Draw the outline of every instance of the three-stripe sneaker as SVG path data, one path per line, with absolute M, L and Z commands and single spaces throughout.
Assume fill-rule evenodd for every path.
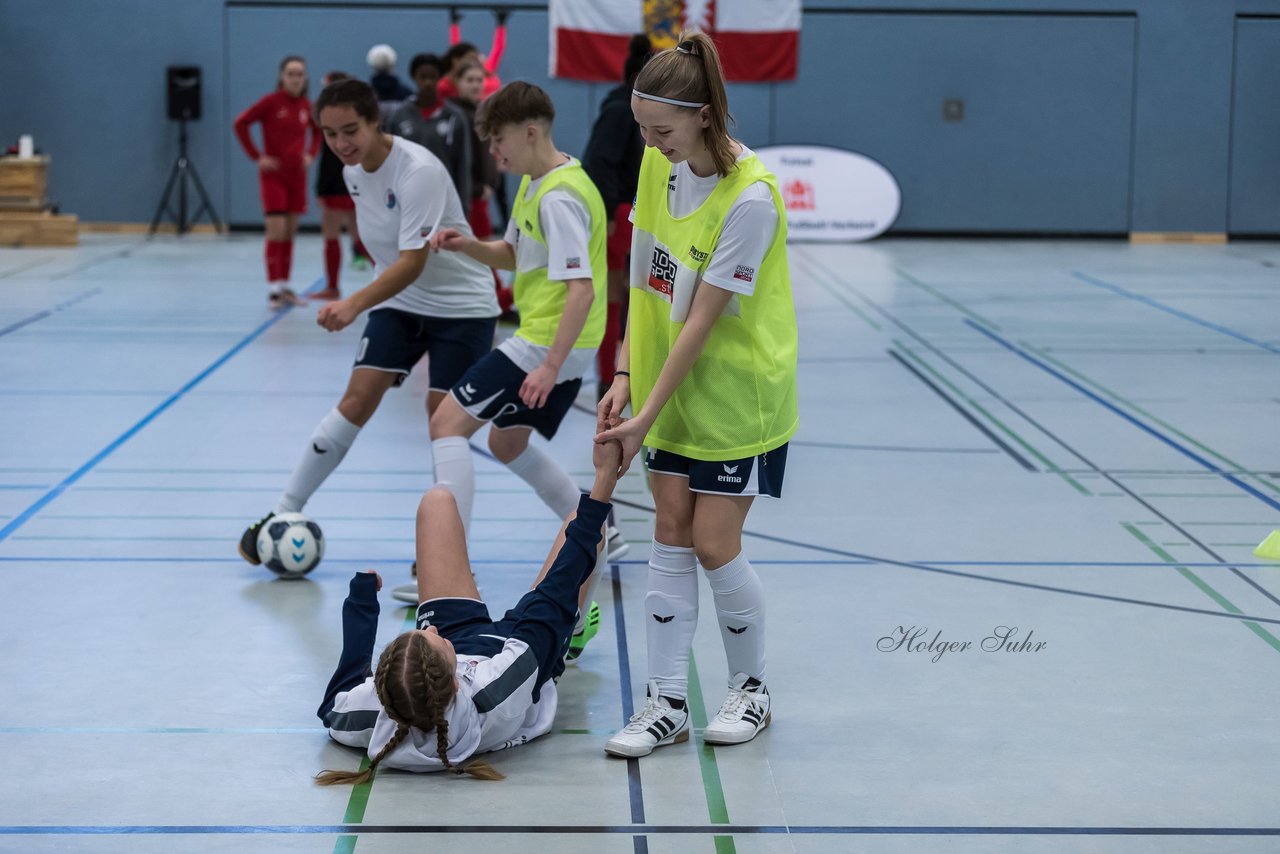
M 737 744 L 751 740 L 770 723 L 770 698 L 766 687 L 758 680 L 740 672 L 729 682 L 729 693 L 720 710 L 704 730 L 703 735 L 705 742 L 713 744 Z
M 606 742 L 605 751 L 612 755 L 631 758 L 648 755 L 658 746 L 688 741 L 689 735 L 689 710 L 672 708 L 666 698 L 660 697 L 657 681 L 649 680 L 646 703 L 642 710 L 631 716 L 629 723 Z
M 565 658 L 566 663 L 573 663 L 580 657 L 586 646 L 595 636 L 599 630 L 601 615 L 600 607 L 597 602 L 592 601 L 589 608 L 582 628 L 571 635 Z

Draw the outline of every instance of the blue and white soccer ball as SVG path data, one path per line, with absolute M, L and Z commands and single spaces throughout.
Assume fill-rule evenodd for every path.
M 315 568 L 322 559 L 324 551 L 324 541 L 322 532 L 319 526 L 301 513 L 282 513 L 274 516 L 259 530 L 257 542 L 258 553 L 262 564 L 283 578 L 292 579 L 301 578 Z

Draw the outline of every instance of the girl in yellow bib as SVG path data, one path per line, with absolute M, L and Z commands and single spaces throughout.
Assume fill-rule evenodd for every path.
M 698 616 L 698 563 L 707 571 L 728 660 L 729 694 L 703 735 L 708 743 L 733 744 L 751 740 L 771 719 L 766 685 L 763 586 L 740 547 L 742 530 L 755 495 L 780 497 L 788 441 L 798 427 L 796 376 L 797 332 L 787 264 L 785 209 L 774 178 L 751 151 L 729 135 L 727 101 L 718 54 L 709 36 L 686 32 L 677 45 L 652 59 L 636 80 L 630 104 L 646 144 L 634 209 L 628 326 L 614 383 L 599 404 L 597 441 L 619 440 L 623 446 L 623 470 L 644 445 L 657 512 L 646 601 L 649 680 L 645 707 L 605 745 L 608 754 L 642 757 L 658 746 L 688 740 L 687 690 L 689 651 Z M 621 414 L 629 402 L 634 415 L 625 421 Z

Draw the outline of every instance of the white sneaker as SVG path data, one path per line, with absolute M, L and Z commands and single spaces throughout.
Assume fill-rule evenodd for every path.
M 647 755 L 659 746 L 687 741 L 689 737 L 689 718 L 687 709 L 675 709 L 670 707 L 665 698 L 660 697 L 657 683 L 651 679 L 648 684 L 646 704 L 642 710 L 631 716 L 630 721 L 625 727 L 608 740 L 604 750 L 611 755 L 633 758 Z
M 629 549 L 629 545 L 626 541 L 621 531 L 610 524 L 606 529 L 606 542 L 605 551 L 609 561 L 615 561 L 620 559 L 628 553 Z
M 703 731 L 704 741 L 713 744 L 737 744 L 749 741 L 771 722 L 770 697 L 766 687 L 758 680 L 739 673 L 730 682 L 728 695 L 721 708 L 714 718 Z
M 407 603 L 415 606 L 419 604 L 419 598 L 418 587 L 416 582 L 395 587 L 392 591 L 392 598 L 398 601 Z

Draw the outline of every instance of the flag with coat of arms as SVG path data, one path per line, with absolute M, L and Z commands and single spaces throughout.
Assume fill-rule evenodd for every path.
M 630 37 L 637 33 L 648 34 L 657 51 L 673 47 L 682 29 L 698 29 L 710 35 L 716 42 L 727 81 L 764 82 L 794 79 L 796 75 L 799 33 L 801 22 L 801 0 L 550 0 L 550 76 L 580 80 L 620 82 Z

